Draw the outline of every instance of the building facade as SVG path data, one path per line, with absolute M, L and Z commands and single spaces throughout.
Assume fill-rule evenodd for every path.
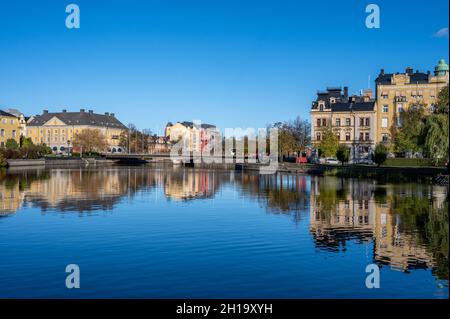
M 430 71 L 426 73 L 415 71 L 410 67 L 406 68 L 405 72 L 392 74 L 387 73 L 382 69 L 376 80 L 377 116 L 377 129 L 376 142 L 382 142 L 387 143 L 391 142 L 393 128 L 397 127 L 401 127 L 401 113 L 410 107 L 416 105 L 420 105 L 424 106 L 427 112 L 432 111 L 437 101 L 438 95 L 442 88 L 449 85 L 449 67 L 444 60 L 440 60 L 435 69 L 433 76 Z
M 217 128 L 213 125 L 207 124 L 201 124 L 197 125 L 192 122 L 185 121 L 183 122 L 177 122 L 175 125 L 170 122 L 166 125 L 165 131 L 166 137 L 169 142 L 173 144 L 179 141 L 184 138 L 187 147 L 189 151 L 196 152 L 203 152 L 212 141 L 215 135 L 210 133 L 216 132 Z
M 73 140 L 76 134 L 81 132 L 86 129 L 99 129 L 101 133 L 105 136 L 108 144 L 108 151 L 113 152 L 120 150 L 120 135 L 128 129 L 115 117 L 114 113 L 97 114 L 90 110 L 86 112 L 83 108 L 78 112 L 68 112 L 65 110 L 55 113 L 51 113 L 46 110 L 40 115 L 36 115 L 27 125 L 27 137 L 31 138 L 33 144 L 44 144 L 48 146 L 55 152 L 65 152 L 67 148 L 72 147 Z
M 371 90 L 365 90 L 362 95 L 354 96 L 349 96 L 347 86 L 343 90 L 339 87 L 337 88 L 327 88 L 327 90 L 318 92 L 316 101 L 313 102 L 311 112 L 311 140 L 314 147 L 318 146 L 322 140 L 325 131 L 331 129 L 336 136 L 340 144 L 348 146 L 350 150 L 350 160 L 368 158 L 373 151 L 375 146 L 376 126 L 376 104 L 373 98 Z
M 19 119 L 14 115 L 4 111 L 0 110 L 0 147 L 5 147 L 6 143 L 9 139 L 14 139 L 19 145 L 20 141 L 20 132 Z

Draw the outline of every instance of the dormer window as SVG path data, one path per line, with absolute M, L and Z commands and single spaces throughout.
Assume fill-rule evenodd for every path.
M 325 103 L 323 101 L 319 101 L 319 110 L 322 111 L 324 110 Z

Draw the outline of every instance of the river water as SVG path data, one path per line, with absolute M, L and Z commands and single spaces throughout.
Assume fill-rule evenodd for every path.
M 448 298 L 448 188 L 422 184 L 381 184 L 373 180 L 364 180 L 282 174 L 266 175 L 230 171 L 196 170 L 188 168 L 108 167 L 107 168 L 43 169 L 0 171 L 0 298 Z M 80 268 L 80 289 L 66 288 L 66 267 L 74 263 Z M 366 267 L 372 264 L 379 268 L 379 288 L 368 289 L 366 285 Z

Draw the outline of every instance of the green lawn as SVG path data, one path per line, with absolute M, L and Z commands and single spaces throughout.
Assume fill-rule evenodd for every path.
M 434 167 L 434 164 L 431 159 L 417 159 L 397 158 L 393 158 L 391 159 L 387 159 L 385 163 L 381 166 L 390 166 L 409 167 Z

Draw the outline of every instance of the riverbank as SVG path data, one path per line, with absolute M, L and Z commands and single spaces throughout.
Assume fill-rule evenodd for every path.
M 346 165 L 342 166 L 338 165 L 313 164 L 279 163 L 277 171 L 285 173 L 314 175 L 323 176 L 332 176 L 346 178 L 367 178 L 376 179 L 380 181 L 393 181 L 397 182 L 404 181 L 425 181 L 432 182 L 437 178 L 443 175 L 447 175 L 447 186 L 448 184 L 448 169 L 444 167 L 414 167 L 392 166 L 383 166 L 379 167 L 371 165 Z M 259 171 L 260 165 L 256 164 L 238 164 L 237 169 L 248 171 Z

